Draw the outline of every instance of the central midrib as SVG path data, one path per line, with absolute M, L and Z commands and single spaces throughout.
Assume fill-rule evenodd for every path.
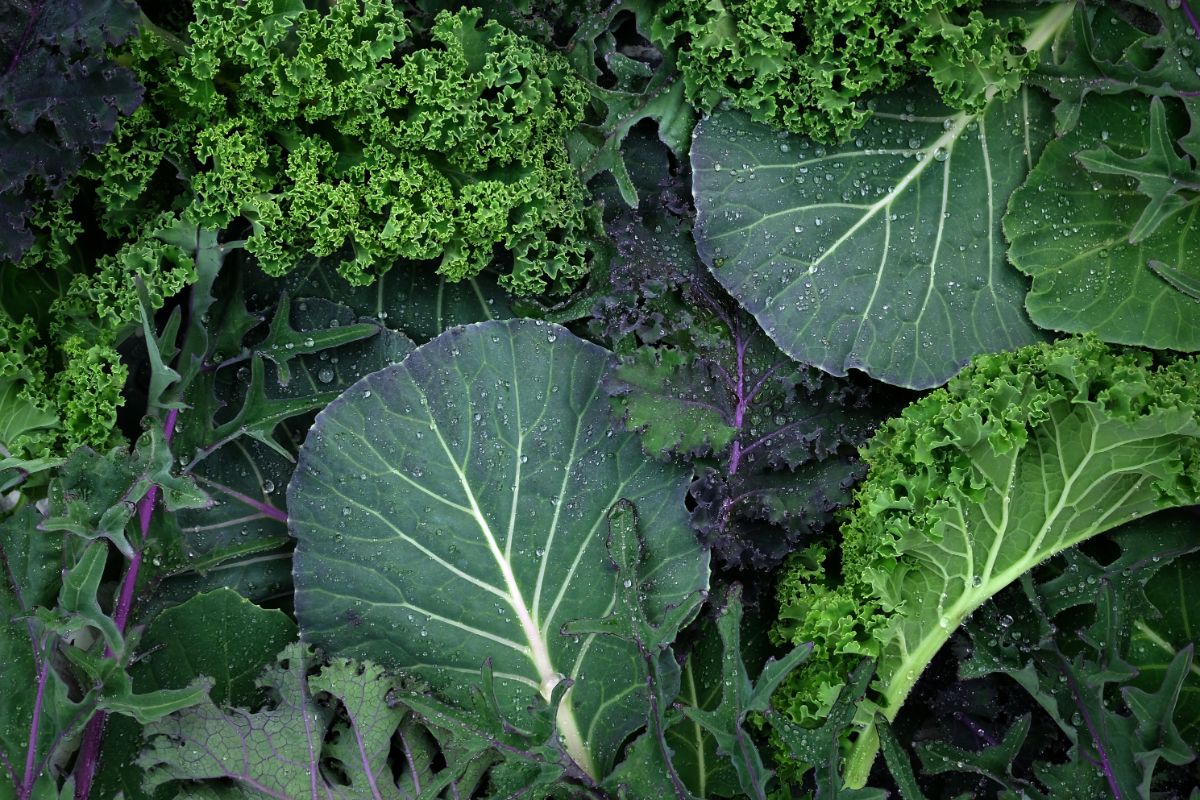
M 554 689 L 564 676 L 554 668 L 548 650 L 548 646 L 533 618 L 523 596 L 509 560 L 500 548 L 487 520 L 481 511 L 466 475 L 458 464 L 442 434 L 431 411 L 429 417 L 432 429 L 458 479 L 469 505 L 470 514 L 483 534 L 489 549 L 501 572 L 507 593 L 507 600 L 517 617 L 523 634 L 529 645 L 529 656 L 538 674 L 540 692 L 547 701 L 551 699 Z M 568 695 L 562 699 L 558 710 L 557 721 L 561 733 L 566 743 L 567 752 L 586 773 L 595 776 L 595 770 L 584 742 Z M 428 409 L 428 398 L 424 398 Z

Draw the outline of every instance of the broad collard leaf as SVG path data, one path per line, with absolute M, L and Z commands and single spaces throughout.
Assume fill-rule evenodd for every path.
M 1171 182 L 1160 170 L 1147 178 L 1110 173 L 1114 168 L 1132 169 L 1131 163 L 1148 152 L 1147 135 L 1160 137 L 1170 118 L 1161 102 L 1131 95 L 1115 97 L 1093 96 L 1087 100 L 1077 124 L 1069 133 L 1049 144 L 1025 184 L 1011 196 L 1003 224 L 1011 244 L 1009 255 L 1015 267 L 1034 279 L 1025 304 L 1035 324 L 1065 332 L 1093 332 L 1105 341 L 1187 351 L 1200 350 L 1200 327 L 1196 323 L 1200 303 L 1151 267 L 1157 261 L 1195 281 L 1195 264 L 1200 256 L 1200 193 L 1156 191 L 1166 204 L 1157 207 L 1145 194 L 1146 179 L 1156 186 Z M 1105 166 L 1086 156 L 1102 146 Z
M 1021 184 L 1050 134 L 1048 103 L 1027 89 L 1010 101 L 992 101 L 978 115 L 944 110 L 930 90 L 912 87 L 874 101 L 875 114 L 853 141 L 833 147 L 777 133 L 739 113 L 718 111 L 698 125 L 691 151 L 697 209 L 696 239 L 701 255 L 721 284 L 758 320 L 769 336 L 791 357 L 840 376 L 853 367 L 891 384 L 926 389 L 947 381 L 975 354 L 1013 349 L 1041 338 L 1021 308 L 1026 282 L 1007 265 L 1000 220 L 1008 195 Z M 1053 10 L 1044 25 L 1057 20 Z
M 646 459 L 634 434 L 612 434 L 601 385 L 609 354 L 555 325 L 514 321 L 482 323 L 450 331 L 411 353 L 403 363 L 365 378 L 322 411 L 300 454 L 299 467 L 288 488 L 289 527 L 296 539 L 296 611 L 305 638 L 331 651 L 417 671 L 452 700 L 464 698 L 485 657 L 494 659 L 498 701 L 509 714 L 526 707 L 537 693 L 548 700 L 564 677 L 576 682 L 559 707 L 558 724 L 572 758 L 593 778 L 608 773 L 619 745 L 645 718 L 637 692 L 640 659 L 635 645 L 607 635 L 563 636 L 559 628 L 569 620 L 602 618 L 617 606 L 621 586 L 605 555 L 604 525 L 611 504 L 626 497 L 637 509 L 648 536 L 643 570 L 646 616 L 657 625 L 669 609 L 708 585 L 708 558 L 688 526 L 683 500 L 689 472 Z

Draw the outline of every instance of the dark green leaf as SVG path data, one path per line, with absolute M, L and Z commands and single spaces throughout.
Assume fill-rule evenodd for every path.
M 1123 176 L 1137 180 L 1137 190 L 1150 199 L 1129 234 L 1129 243 L 1139 243 L 1153 233 L 1163 221 L 1187 206 L 1195 199 L 1181 192 L 1194 193 L 1200 190 L 1200 178 L 1190 158 L 1177 154 L 1172 133 L 1168 130 L 1164 105 L 1162 99 L 1154 96 L 1151 101 L 1147 152 L 1136 157 L 1123 156 L 1105 145 L 1095 150 L 1087 150 L 1076 153 L 1075 158 L 1088 170 L 1095 173 Z
M 684 715 L 705 729 L 716 740 L 718 753 L 731 761 L 743 792 L 756 800 L 767 800 L 767 787 L 774 773 L 765 767 L 751 734 L 745 727 L 749 714 L 767 712 L 770 696 L 785 678 L 811 654 L 811 645 L 800 645 L 778 661 L 771 659 L 764 666 L 756 682 L 752 683 L 742 656 L 740 643 L 742 610 L 740 586 L 735 584 L 729 593 L 726 606 L 721 613 L 717 623 L 724 646 L 722 665 L 722 697 L 720 705 L 712 711 L 694 707 L 684 707 Z
M 1156 274 L 1177 290 L 1193 300 L 1200 302 L 1200 278 L 1193 274 L 1171 266 L 1162 262 L 1151 259 L 1148 263 L 1149 268 Z
M 559 724 L 572 757 L 593 777 L 609 771 L 619 743 L 646 718 L 637 692 L 640 658 L 636 646 L 612 636 L 563 636 L 558 629 L 570 619 L 597 619 L 620 601 L 621 586 L 604 553 L 604 538 L 594 535 L 618 498 L 633 501 L 647 531 L 645 605 L 651 624 L 662 624 L 672 608 L 707 586 L 707 556 L 688 527 L 682 499 L 689 475 L 679 468 L 647 461 L 632 434 L 612 434 L 600 383 L 608 364 L 608 353 L 554 325 L 515 321 L 485 323 L 453 330 L 410 354 L 403 363 L 364 379 L 323 411 L 308 437 L 288 493 L 290 527 L 296 538 L 296 611 L 305 637 L 333 652 L 371 658 L 420 673 L 452 700 L 465 701 L 480 662 L 493 657 L 501 706 L 510 716 L 538 694 L 547 700 L 565 675 L 576 681 L 559 711 Z
M 926 800 L 917 782 L 908 753 L 898 739 L 886 718 L 881 715 L 876 718 L 876 726 L 879 733 L 881 749 L 890 774 L 898 786 L 901 798 L 905 800 Z
M 1085 104 L 1078 124 L 1067 135 L 1049 144 L 1025 184 L 1011 196 L 1004 222 L 1012 264 L 1034 280 L 1025 304 L 1035 324 L 1058 331 L 1091 332 L 1110 342 L 1189 351 L 1200 350 L 1200 326 L 1195 325 L 1197 302 L 1147 268 L 1153 260 L 1183 269 L 1200 258 L 1200 194 L 1170 195 L 1183 200 L 1158 214 L 1132 177 L 1090 172 L 1071 155 L 1103 144 L 1113 156 L 1129 161 L 1145 153 L 1150 101 L 1130 96 L 1113 97 L 1093 96 Z M 1142 218 L 1154 218 L 1158 223 L 1145 238 L 1130 242 L 1130 233 Z
M 1041 337 L 1020 308 L 1026 283 L 1007 266 L 1000 220 L 1007 196 L 1021 184 L 1050 133 L 1048 108 L 1038 95 L 1024 90 L 1010 102 L 992 101 L 979 115 L 945 110 L 929 90 L 908 89 L 876 100 L 876 113 L 852 142 L 830 148 L 796 136 L 782 136 L 739 113 L 718 111 L 697 126 L 692 152 L 697 210 L 696 240 L 702 256 L 715 275 L 789 356 L 839 376 L 854 367 L 890 384 L 922 389 L 943 383 L 976 354 L 1011 349 L 1037 341 Z

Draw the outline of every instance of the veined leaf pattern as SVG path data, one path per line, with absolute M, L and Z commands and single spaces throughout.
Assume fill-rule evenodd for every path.
M 801 137 L 781 135 L 739 113 L 718 112 L 697 126 L 692 154 L 698 215 L 696 237 L 701 254 L 716 276 L 790 356 L 839 376 L 858 368 L 885 382 L 924 389 L 945 382 L 975 354 L 1012 349 L 1040 338 L 1022 307 L 1026 281 L 1006 263 L 1000 220 L 1008 195 L 1020 185 L 1052 129 L 1048 103 L 1039 94 L 1023 91 L 1011 101 L 991 103 L 981 115 L 944 112 L 931 91 L 917 87 L 879 99 L 872 119 L 853 141 L 830 149 Z
M 647 539 L 640 579 L 651 621 L 707 584 L 708 558 L 688 526 L 684 498 L 690 471 L 646 458 L 635 434 L 612 432 L 601 381 L 610 361 L 607 352 L 554 325 L 519 320 L 487 322 L 452 330 L 414 351 L 403 363 L 366 377 L 323 411 L 309 435 L 288 492 L 290 530 L 296 537 L 296 610 L 305 639 L 337 654 L 365 658 L 417 672 L 453 701 L 466 701 L 486 657 L 492 659 L 497 697 L 510 712 L 521 712 L 538 693 L 546 700 L 564 677 L 575 682 L 559 709 L 558 723 L 572 757 L 594 777 L 607 773 L 622 741 L 643 722 L 641 661 L 634 645 L 614 637 L 564 636 L 559 631 L 568 620 L 604 618 L 616 607 L 619 586 L 604 549 L 606 512 L 621 497 L 635 504 Z

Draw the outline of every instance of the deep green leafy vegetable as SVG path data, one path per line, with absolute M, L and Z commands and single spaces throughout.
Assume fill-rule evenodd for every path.
M 1165 675 L 1174 656 L 1189 645 L 1200 640 L 1195 627 L 1200 615 L 1200 597 L 1190 589 L 1200 563 L 1200 557 L 1194 553 L 1175 556 L 1167 565 L 1157 569 L 1145 584 L 1145 596 L 1155 610 L 1135 621 L 1128 658 L 1139 673 L 1132 683 L 1143 688 L 1150 688 Z M 1180 734 L 1192 750 L 1200 753 L 1200 668 L 1193 660 L 1176 705 L 1176 719 Z
M 587 92 L 562 59 L 470 9 L 441 13 L 427 30 L 416 31 L 398 7 L 376 0 L 322 7 L 297 1 L 281 5 L 265 0 L 236 5 L 200 0 L 186 34 L 191 42 L 178 54 L 169 33 L 145 32 L 137 51 L 149 84 L 148 105 L 113 149 L 103 182 L 124 185 L 120 194 L 133 200 L 136 186 L 146 187 L 164 159 L 179 162 L 191 177 L 184 214 L 208 227 L 223 229 L 242 216 L 252 225 L 245 245 L 268 274 L 284 275 L 306 255 L 336 259 L 343 275 L 353 283 L 368 283 L 400 258 L 434 263 L 441 274 L 456 281 L 476 274 L 492 262 L 495 248 L 511 254 L 511 270 L 501 280 L 520 294 L 567 288 L 587 271 L 590 250 L 583 213 L 584 191 L 568 160 L 564 137 L 581 120 Z
M 680 670 L 671 646 L 682 628 L 693 619 L 708 594 L 702 589 L 669 608 L 656 624 L 648 618 L 643 597 L 646 544 L 635 506 L 625 498 L 614 503 L 608 514 L 608 535 L 605 543 L 611 565 L 620 584 L 617 608 L 602 618 L 571 620 L 562 627 L 562 634 L 574 636 L 596 634 L 615 637 L 635 646 L 641 662 L 646 708 L 646 733 L 632 747 L 636 754 L 634 758 L 626 758 L 608 779 L 608 785 L 616 787 L 617 793 L 644 791 L 648 781 L 657 784 L 670 795 L 681 800 L 693 800 L 675 766 L 666 735 L 672 721 L 668 718 L 670 705 L 680 688 Z
M 584 122 L 569 136 L 568 145 L 584 181 L 605 172 L 611 173 L 623 202 L 632 209 L 638 206 L 639 194 L 624 143 L 635 126 L 654 120 L 658 139 L 681 159 L 686 152 L 697 113 L 685 96 L 684 84 L 675 68 L 672 48 L 650 47 L 656 4 L 650 0 L 621 0 L 585 17 L 569 41 L 567 57 L 592 96 Z M 634 38 L 635 46 L 619 43 L 616 35 L 625 27 L 623 39 Z
M 683 720 L 667 729 L 666 740 L 673 754 L 673 765 L 689 789 L 699 797 L 735 797 L 739 788 L 737 775 L 730 760 L 718 756 L 716 741 L 702 726 L 692 720 Z M 722 697 L 722 660 L 724 649 L 719 635 L 715 635 L 715 626 L 708 620 L 704 620 L 698 636 L 682 668 L 677 703 L 683 707 L 713 710 L 720 704 Z
M 1092 332 L 1109 342 L 1191 351 L 1200 349 L 1200 326 L 1195 325 L 1200 304 L 1150 264 L 1161 261 L 1170 275 L 1179 274 L 1185 283 L 1196 280 L 1195 262 L 1200 249 L 1197 221 L 1200 197 L 1178 174 L 1190 161 L 1177 154 L 1166 128 L 1171 119 L 1162 101 L 1125 95 L 1089 97 L 1072 131 L 1048 145 L 1024 186 L 1011 196 L 1004 222 L 1012 264 L 1034 280 L 1025 304 L 1033 321 L 1042 327 L 1069 332 Z M 1137 159 L 1151 159 L 1152 163 L 1137 164 Z M 1132 177 L 1130 170 L 1149 173 Z
M 1200 88 L 1200 51 L 1195 46 L 1200 34 L 1200 21 L 1187 3 L 1174 4 L 1174 0 L 1126 0 L 1122 3 L 1076 4 L 1072 22 L 1061 34 L 1054 47 L 1040 61 L 1030 79 L 1056 99 L 1055 116 L 1060 134 L 1068 132 L 1078 123 L 1082 107 L 1092 94 L 1113 95 L 1131 91 L 1162 97 L 1193 97 Z
M 806 660 L 812 652 L 812 644 L 801 644 L 779 660 L 771 659 L 763 667 L 753 684 L 742 658 L 740 642 L 741 615 L 740 586 L 731 591 L 717 624 L 725 649 L 722 665 L 722 697 L 720 705 L 712 710 L 686 706 L 683 714 L 715 738 L 719 754 L 731 760 L 744 795 L 757 800 L 766 800 L 767 787 L 773 773 L 765 767 L 750 732 L 745 726 L 750 715 L 769 713 L 769 698 L 791 672 Z
M 691 463 L 697 476 L 690 493 L 696 505 L 691 520 L 705 541 L 726 565 L 764 569 L 775 567 L 796 541 L 821 529 L 832 520 L 833 510 L 849 502 L 851 485 L 863 472 L 855 450 L 893 406 L 876 389 L 861 379 L 839 381 L 812 368 L 795 364 L 723 293 L 696 256 L 687 225 L 668 219 L 651 224 L 624 220 L 613 227 L 617 252 L 610 269 L 611 292 L 596 309 L 596 323 L 607 322 L 605 333 L 624 354 L 605 385 L 622 426 L 639 431 L 644 449 L 653 457 Z
M 211 679 L 208 698 L 215 704 L 249 708 L 254 706 L 258 693 L 257 679 L 262 670 L 273 663 L 277 653 L 296 638 L 297 630 L 294 622 L 280 611 L 260 608 L 229 589 L 224 588 L 198 594 L 159 615 L 138 643 L 139 656 L 129 669 L 133 682 L 140 690 L 181 688 L 203 675 Z M 113 718 L 108 721 L 99 771 L 93 789 L 97 797 L 112 797 L 122 790 L 127 800 L 147 798 L 141 787 L 142 773 L 132 764 L 141 748 L 141 727 L 127 718 Z
M 863 785 L 878 745 L 871 723 L 876 709 L 893 720 L 921 672 L 966 616 L 1041 561 L 1087 538 L 1157 510 L 1200 501 L 1200 362 L 1190 359 L 1161 362 L 1145 351 L 1113 349 L 1087 337 L 980 358 L 946 387 L 919 400 L 886 425 L 863 449 L 870 470 L 842 529 L 841 580 L 823 572 L 820 551 L 803 554 L 780 582 L 780 635 L 792 642 L 815 642 L 813 663 L 788 688 L 790 714 L 799 721 L 826 714 L 852 665 L 865 654 L 880 659 L 872 696 L 862 706 L 865 726 L 848 758 L 846 781 L 851 787 Z
M 208 686 L 198 679 L 178 688 L 138 692 L 123 669 L 132 653 L 117 621 L 101 607 L 101 584 L 110 549 L 106 541 L 83 542 L 63 533 L 39 532 L 39 513 L 28 504 L 0 524 L 0 563 L 3 567 L 0 597 L 0 677 L 9 690 L 0 704 L 0 762 L 5 768 L 0 796 L 22 800 L 45 797 L 56 798 L 74 742 L 96 712 L 123 714 L 144 724 L 201 701 Z
M 137 11 L 128 0 L 5 0 L 0 8 L 0 263 L 18 261 L 35 240 L 27 225 L 37 205 L 56 194 L 90 156 L 106 144 L 120 117 L 131 114 L 141 101 L 142 89 L 130 71 L 107 56 L 105 48 L 120 43 L 133 32 Z
M 33 247 L 21 264 L 2 264 L 0 277 L 0 411 L 13 414 L 0 439 L 0 485 L 18 482 L 55 464 L 80 445 L 109 450 L 122 439 L 113 433 L 118 410 L 125 402 L 123 391 L 129 371 L 117 348 L 140 326 L 142 305 L 136 287 L 141 281 L 151 310 L 162 307 L 166 299 L 197 278 L 196 259 L 222 258 L 215 234 L 160 217 L 147 224 L 144 238 L 97 259 L 95 250 L 76 241 L 80 224 L 68 216 L 71 198 L 65 198 L 47 213 L 46 222 L 63 241 Z
M 295 298 L 322 297 L 351 308 L 358 317 L 373 319 L 381 325 L 404 335 L 417 344 L 423 344 L 451 327 L 492 319 L 503 319 L 513 316 L 506 293 L 497 286 L 496 277 L 486 272 L 464 281 L 453 282 L 415 266 L 400 264 L 380 276 L 370 286 L 357 286 L 343 279 L 327 261 L 311 260 L 300 265 L 281 279 L 249 287 L 248 294 L 266 304 L 271 302 L 283 285 Z
M 821 800 L 884 800 L 888 794 L 882 790 L 867 788 L 845 788 L 840 770 L 843 738 L 850 729 L 857 714 L 857 705 L 863 698 L 874 672 L 870 661 L 864 659 L 851 672 L 825 718 L 816 727 L 803 727 L 793 722 L 784 714 L 776 714 L 770 717 L 771 728 L 781 745 L 792 757 L 792 763 L 783 763 L 794 778 L 810 767 L 815 767 L 816 799 Z
M 1200 190 L 1200 173 L 1196 170 L 1191 158 L 1177 153 L 1175 143 L 1167 124 L 1165 107 L 1161 98 L 1155 97 L 1151 99 L 1149 127 L 1147 131 L 1147 152 L 1135 158 L 1124 156 L 1105 144 L 1098 149 L 1081 151 L 1075 154 L 1076 160 L 1090 172 L 1122 176 L 1137 180 L 1137 190 L 1150 200 L 1128 235 L 1130 243 L 1137 244 L 1152 234 L 1163 221 L 1188 206 L 1196 198 L 1188 196 Z
M 1007 196 L 1021 184 L 1050 132 L 1047 105 L 1027 89 L 1011 100 L 992 99 L 975 112 L 954 113 L 940 106 L 928 90 L 909 88 L 875 101 L 873 119 L 853 141 L 828 148 L 804 138 L 776 134 L 740 113 L 716 112 L 697 127 L 692 152 L 697 210 L 696 241 L 702 256 L 717 278 L 789 356 L 840 376 L 856 368 L 888 383 L 920 389 L 940 385 L 976 354 L 1014 348 L 1037 341 L 1039 334 L 1020 309 L 1025 282 L 1007 266 L 1000 222 Z M 1068 19 L 1070 6 L 1055 6 L 1040 19 L 1026 43 L 1034 50 Z
M 928 774 L 938 774 L 951 771 L 975 773 L 987 778 L 1011 792 L 1035 796 L 1040 796 L 1040 792 L 1028 782 L 1013 775 L 1013 764 L 1030 731 L 1031 717 L 1027 714 L 1013 724 L 998 743 L 978 751 L 969 751 L 941 742 L 921 743 L 917 748 L 923 771 Z M 1076 786 L 1076 790 L 1084 787 Z
M 512 713 L 539 692 L 547 701 L 564 676 L 576 681 L 559 708 L 558 723 L 573 759 L 594 778 L 610 770 L 617 746 L 639 723 L 637 648 L 613 637 L 563 636 L 558 630 L 569 620 L 603 616 L 618 603 L 619 583 L 606 564 L 602 527 L 611 504 L 624 497 L 636 505 L 649 538 L 643 576 L 648 620 L 657 624 L 668 608 L 707 586 L 708 560 L 688 527 L 683 502 L 688 473 L 644 458 L 634 435 L 611 433 L 600 383 L 608 363 L 606 353 L 557 326 L 519 321 L 484 323 L 452 330 L 412 353 L 402 364 L 365 378 L 321 413 L 302 450 L 299 467 L 288 489 L 289 526 L 296 539 L 296 609 L 304 637 L 332 651 L 417 671 L 450 699 L 466 699 L 466 675 L 476 675 L 485 657 L 493 658 L 500 706 Z
M 928 73 L 944 101 L 958 109 L 979 110 L 996 95 L 1011 97 L 1036 59 L 1021 46 L 1025 30 L 1018 17 L 1001 20 L 984 16 L 975 0 L 907 0 L 886 2 L 808 3 L 796 0 L 767 4 L 746 0 L 711 3 L 701 0 L 669 0 L 660 5 L 652 37 L 663 45 L 678 44 L 679 63 L 691 100 L 707 112 L 724 98 L 756 120 L 825 141 L 842 141 L 870 115 L 859 102 L 870 93 L 894 89 L 916 72 Z
M 171 716 L 145 727 L 149 745 L 137 761 L 145 771 L 145 789 L 150 792 L 160 785 L 175 784 L 175 798 L 272 798 L 288 800 L 315 797 L 414 797 L 411 788 L 420 784 L 421 776 L 407 775 L 409 792 L 400 793 L 401 770 L 412 765 L 391 758 L 391 739 L 401 731 L 408 710 L 397 698 L 407 690 L 403 683 L 373 664 L 336 660 L 322 666 L 304 645 L 290 645 L 263 673 L 258 683 L 268 694 L 268 704 L 257 710 L 223 709 L 210 702 Z
M 1063 778 L 1077 782 L 1071 791 L 1082 797 L 1150 798 L 1151 786 L 1169 796 L 1181 796 L 1195 781 L 1190 769 L 1178 769 L 1195 759 L 1179 728 L 1191 721 L 1179 699 L 1186 686 L 1196 687 L 1191 641 L 1160 658 L 1160 644 L 1151 660 L 1159 664 L 1142 675 L 1134 664 L 1146 655 L 1138 634 L 1147 621 L 1178 613 L 1173 602 L 1164 603 L 1161 613 L 1149 600 L 1144 588 L 1177 559 L 1190 557 L 1200 546 L 1195 537 L 1192 513 L 1163 513 L 1122 527 L 1111 536 L 1120 549 L 1117 558 L 1103 560 L 1071 550 L 1040 581 L 1027 577 L 985 609 L 967 626 L 975 645 L 970 659 L 963 664 L 963 676 L 973 677 L 999 671 L 1017 681 L 1070 742 L 1067 765 L 1037 764 L 1034 773 L 1049 792 L 1011 774 L 1001 753 L 970 755 L 964 761 L 992 780 L 1035 797 L 1056 798 Z M 953 770 L 964 755 L 937 745 L 926 752 L 940 771 Z M 1014 730 L 1008 756 L 1014 755 L 1028 729 L 1018 737 Z

